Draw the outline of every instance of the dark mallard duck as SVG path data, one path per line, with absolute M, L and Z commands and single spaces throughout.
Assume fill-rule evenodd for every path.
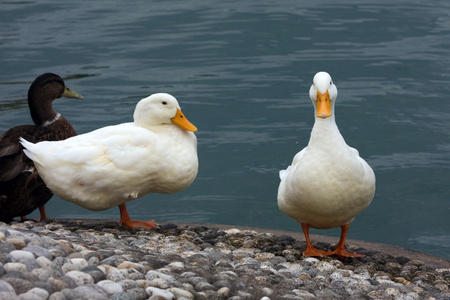
M 53 195 L 38 174 L 33 163 L 23 152 L 23 148 L 19 141 L 20 136 L 34 142 L 62 140 L 77 135 L 70 123 L 60 114 L 53 110 L 52 104 L 55 99 L 63 97 L 78 99 L 83 99 L 83 97 L 65 86 L 63 79 L 58 74 L 46 73 L 36 78 L 30 87 L 28 93 L 28 102 L 31 116 L 35 125 L 22 125 L 11 128 L 0 137 L 0 221 L 9 222 L 15 217 L 24 217 L 39 207 L 42 219 L 46 219 L 44 205 Z

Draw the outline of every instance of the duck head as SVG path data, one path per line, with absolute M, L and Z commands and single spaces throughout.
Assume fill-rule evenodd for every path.
M 313 79 L 313 83 L 310 89 L 309 94 L 315 108 L 316 117 L 320 118 L 325 119 L 332 116 L 334 112 L 334 107 L 336 98 L 338 93 L 337 88 L 333 83 L 331 76 L 326 72 L 318 72 Z
M 169 94 L 165 93 L 156 93 L 138 102 L 134 114 L 134 123 L 139 126 L 146 127 L 157 126 L 167 124 L 174 124 L 188 131 L 196 132 L 198 128 L 189 122 L 182 112 L 176 98 Z
M 28 102 L 32 119 L 36 125 L 41 126 L 51 120 L 54 120 L 57 114 L 52 107 L 53 100 L 63 97 L 82 100 L 83 96 L 66 87 L 62 78 L 56 74 L 50 73 L 45 73 L 36 78 L 31 85 L 28 91 Z

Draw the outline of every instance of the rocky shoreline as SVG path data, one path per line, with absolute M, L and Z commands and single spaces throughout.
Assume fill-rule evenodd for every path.
M 439 260 L 427 262 L 401 252 L 397 255 L 349 243 L 349 250 L 367 255 L 361 259 L 329 257 L 320 259 L 303 257 L 301 253 L 305 247 L 305 242 L 284 234 L 276 234 L 262 230 L 237 229 L 232 227 L 195 224 L 165 224 L 154 230 L 128 230 L 111 221 L 97 220 L 55 220 L 47 222 L 14 222 L 10 224 L 0 223 L 0 300 L 26 299 L 31 300 L 113 299 L 117 300 L 148 299 L 264 299 L 403 299 L 408 300 L 431 299 L 450 299 L 450 261 Z M 314 245 L 323 250 L 333 247 L 331 243 L 319 242 Z

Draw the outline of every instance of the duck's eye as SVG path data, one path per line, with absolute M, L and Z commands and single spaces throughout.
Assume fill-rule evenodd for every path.
M 333 85 L 333 83 L 334 82 L 330 81 L 330 85 Z
M 165 101 L 162 102 L 163 105 L 167 105 L 167 102 Z

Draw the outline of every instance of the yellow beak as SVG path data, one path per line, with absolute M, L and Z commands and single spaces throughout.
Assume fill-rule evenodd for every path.
M 171 119 L 172 122 L 177 125 L 184 129 L 189 131 L 196 132 L 197 130 L 196 126 L 195 126 L 187 120 L 183 113 L 177 107 L 177 112 L 175 116 Z
M 74 91 L 73 91 L 68 88 L 66 86 L 62 95 L 62 97 L 64 97 L 74 99 L 78 99 L 82 100 L 83 98 L 83 96 L 79 94 Z
M 318 90 L 317 95 L 317 109 L 316 116 L 320 118 L 327 118 L 331 116 L 331 101 L 329 95 L 328 90 L 323 94 L 321 94 Z

